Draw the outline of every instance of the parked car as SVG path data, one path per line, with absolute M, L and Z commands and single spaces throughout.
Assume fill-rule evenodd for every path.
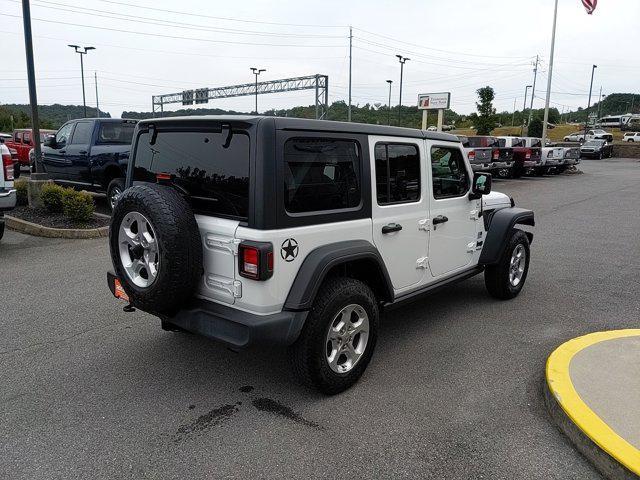
M 16 191 L 14 188 L 14 164 L 8 148 L 4 143 L 0 143 L 1 168 L 0 169 L 0 239 L 4 236 L 5 224 L 4 213 L 14 208 L 16 204 Z
M 628 132 L 624 134 L 623 141 L 628 142 L 640 142 L 640 132 Z
M 473 172 L 455 135 L 405 128 L 305 119 L 249 116 L 159 117 L 138 123 L 126 187 L 111 217 L 109 244 L 114 270 L 106 275 L 111 294 L 159 318 L 165 330 L 185 330 L 218 340 L 235 348 L 272 344 L 287 346 L 293 368 L 302 381 L 329 395 L 348 389 L 363 374 L 373 354 L 379 332 L 379 309 L 412 300 L 441 286 L 484 272 L 486 288 L 493 297 L 505 300 L 516 297 L 523 288 L 529 268 L 531 233 L 520 230 L 519 225 L 535 225 L 533 211 L 517 207 L 509 196 L 491 191 L 491 174 Z
M 541 160 L 540 165 L 533 168 L 532 170 L 535 175 L 541 176 L 546 174 L 559 172 L 558 167 L 564 163 L 565 149 L 562 147 L 546 146 L 541 148 Z
M 109 206 L 112 208 L 124 189 L 124 184 L 133 134 L 137 120 L 99 118 L 101 119 L 80 119 L 67 122 L 54 135 L 47 138 L 42 147 L 42 163 L 44 171 L 56 182 L 76 188 L 107 194 Z
M 587 140 L 580 148 L 580 152 L 581 158 L 596 158 L 600 159 L 604 158 L 608 158 L 612 156 L 613 145 L 601 139 Z
M 501 145 L 504 140 L 504 146 L 513 148 L 513 165 L 510 174 L 511 178 L 519 178 L 527 172 L 541 165 L 541 149 L 542 143 L 541 139 L 530 137 L 516 137 L 500 136 L 496 137 Z
M 621 130 L 626 131 L 640 131 L 640 115 L 633 115 L 628 121 L 622 125 Z
M 559 164 L 558 168 L 558 172 L 561 173 L 565 171 L 570 167 L 580 163 L 580 149 L 577 147 L 562 147 L 564 151 L 563 157 L 563 161 Z
M 461 143 L 466 157 L 474 171 L 484 171 L 489 172 L 493 170 L 492 163 L 493 146 L 494 142 L 493 137 L 475 136 L 467 136 L 459 135 L 457 136 Z
M 586 140 L 591 140 L 600 139 L 605 140 L 610 143 L 613 142 L 613 135 L 603 130 L 599 129 L 595 129 L 593 130 L 589 130 L 587 131 Z
M 580 143 L 584 142 L 585 138 L 585 136 L 584 132 L 576 132 L 565 136 L 563 140 L 566 142 L 580 142 Z
M 32 129 L 15 129 L 11 138 L 6 143 L 9 148 L 14 148 L 17 153 L 19 161 L 22 166 L 28 166 L 29 164 L 28 152 L 33 146 L 33 133 Z M 54 130 L 40 129 L 41 144 L 47 136 L 56 132 Z
M 14 179 L 19 178 L 20 174 L 20 166 L 18 158 L 17 150 L 14 148 L 8 148 L 13 162 L 14 170 Z M 0 133 L 0 144 L 5 144 L 13 138 L 11 134 Z

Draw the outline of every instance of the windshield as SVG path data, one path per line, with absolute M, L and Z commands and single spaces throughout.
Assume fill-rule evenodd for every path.
M 156 175 L 162 173 L 171 175 L 171 182 L 190 197 L 193 210 L 198 213 L 246 219 L 248 214 L 249 186 L 250 138 L 248 134 L 234 131 L 227 148 L 223 147 L 229 139 L 228 129 L 222 132 L 184 132 L 158 131 L 154 145 L 149 144 L 150 134 L 146 132 L 139 135 L 135 154 L 133 180 L 156 183 Z

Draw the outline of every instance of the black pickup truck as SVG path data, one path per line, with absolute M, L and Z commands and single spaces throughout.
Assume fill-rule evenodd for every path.
M 44 140 L 42 151 L 42 162 L 44 170 L 54 182 L 80 189 L 108 194 L 109 207 L 113 208 L 117 199 L 124 189 L 124 184 L 133 134 L 137 120 L 113 119 L 83 119 L 68 121 L 53 135 Z

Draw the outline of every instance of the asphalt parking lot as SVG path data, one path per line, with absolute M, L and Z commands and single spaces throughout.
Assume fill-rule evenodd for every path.
M 34 238 L 8 231 L 0 246 L 0 330 L 0 477 L 16 479 L 85 478 L 504 478 L 585 479 L 601 477 L 552 424 L 543 403 L 542 386 L 546 356 L 560 343 L 587 332 L 639 326 L 640 314 L 638 270 L 640 266 L 640 161 L 614 159 L 581 163 L 584 174 L 494 182 L 493 189 L 513 195 L 517 205 L 534 208 L 537 222 L 529 278 L 521 296 L 510 302 L 498 302 L 488 297 L 480 276 L 385 316 L 373 361 L 357 386 L 340 395 L 328 398 L 302 388 L 291 376 L 283 351 L 234 352 L 197 336 L 162 331 L 157 320 L 143 313 L 125 313 L 106 287 L 105 272 L 111 266 L 106 239 L 73 241 Z

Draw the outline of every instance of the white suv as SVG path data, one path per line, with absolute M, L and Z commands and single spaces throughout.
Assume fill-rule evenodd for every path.
M 0 154 L 1 158 L 0 169 L 0 239 L 4 236 L 5 224 L 4 213 L 14 208 L 16 204 L 16 191 L 14 188 L 14 163 L 9 149 L 4 143 L 0 143 Z
M 376 344 L 380 310 L 483 272 L 488 290 L 495 298 L 510 299 L 518 295 L 527 277 L 532 234 L 516 228 L 516 224 L 534 225 L 533 211 L 514 207 L 512 198 L 491 191 L 491 175 L 472 171 L 454 135 L 393 127 L 285 118 L 238 116 L 147 119 L 137 125 L 125 189 L 111 219 L 110 248 L 115 271 L 107 275 L 112 294 L 129 302 L 128 311 L 136 307 L 159 316 L 166 330 L 182 329 L 204 335 L 236 348 L 269 344 L 287 345 L 295 370 L 305 382 L 330 395 L 352 386 L 366 369 Z

